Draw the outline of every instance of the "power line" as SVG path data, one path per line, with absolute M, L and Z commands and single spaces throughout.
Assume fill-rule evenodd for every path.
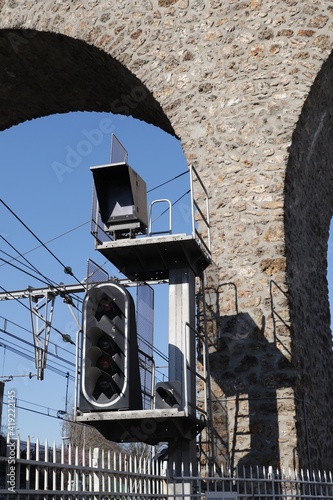
M 33 362 L 34 360 L 33 356 L 30 355 L 26 353 L 20 351 L 8 345 L 9 344 L 2 343 L 1 345 L 13 353 L 28 360 Z M 48 365 L 48 369 L 57 375 L 62 377 L 67 378 L 67 376 L 68 370 L 61 370 L 61 369 L 54 366 L 49 363 Z M 75 375 L 74 374 L 70 374 L 69 376 L 72 381 L 76 380 L 75 379 Z M 0 338 L 0 343 L 3 339 Z
M 26 328 L 21 325 L 10 320 L 0 315 L 0 319 L 3 319 L 5 323 L 7 322 L 29 333 L 30 334 L 32 333 L 30 329 Z M 49 345 L 53 345 L 55 349 L 59 349 L 71 355 L 74 355 L 74 353 L 66 349 L 60 345 L 54 342 L 50 341 L 49 340 Z M 2 330 L 5 331 L 7 334 L 7 330 Z M 21 340 L 20 336 L 19 339 L 20 340 Z
M 154 187 L 147 191 L 147 193 L 149 193 L 169 183 L 186 174 L 190 172 L 189 171 L 188 169 L 180 174 Z
M 67 334 L 62 333 L 61 331 L 52 325 L 51 324 L 51 328 L 55 331 L 60 334 L 64 342 L 68 342 L 74 345 L 74 343 L 69 335 Z M 10 292 L 0 285 L 0 289 L 1 289 L 19 303 L 19 304 L 30 312 L 31 312 L 30 307 L 27 306 L 16 297 L 10 293 Z
M 42 242 L 42 241 L 23 221 L 1 198 L 0 201 L 5 207 L 27 230 L 41 245 L 44 248 L 49 252 L 58 263 L 62 266 L 65 273 L 71 275 L 78 283 L 82 283 L 81 282 L 74 274 L 70 266 L 65 266 L 59 258 L 48 248 L 46 244 Z
M 14 343 L 0 337 L 0 341 L 4 342 L 4 346 L 13 352 L 19 355 L 20 356 L 21 351 L 18 349 L 16 349 L 17 345 Z M 55 365 L 52 365 L 48 364 L 48 366 L 59 374 L 63 375 L 65 373 L 64 372 L 60 370 L 69 370 L 61 363 L 56 361 L 52 361 Z M 25 353 L 23 353 L 23 357 L 30 360 L 34 361 L 34 358 L 28 350 L 25 350 Z M 75 367 L 75 363 L 73 363 L 64 359 L 58 357 L 54 355 L 55 359 L 61 359 L 62 362 L 66 362 L 69 366 Z M 48 355 L 52 355 L 54 353 L 48 353 Z M 72 379 L 74 379 L 74 375 L 71 375 Z M 14 347 L 13 347 L 8 343 L 10 342 Z M 56 367 L 57 364 L 60 368 Z M 73 372 L 74 374 L 74 369 Z
M 52 284 L 52 281 L 44 275 L 23 255 L 2 235 L 0 235 L 1 239 L 11 248 L 18 253 L 19 256 L 24 259 L 25 263 L 26 261 L 28 265 L 32 267 L 29 268 L 33 270 L 38 274 L 42 276 L 49 284 Z M 17 258 L 13 257 L 13 259 L 19 262 Z M 4 253 L 7 253 L 3 251 L 1 251 Z M 8 253 L 7 256 L 9 255 Z
M 84 226 L 90 224 L 91 221 L 87 221 L 71 229 L 64 232 L 57 236 L 46 241 L 45 244 L 48 244 L 70 233 L 75 231 L 75 230 L 79 229 Z M 24 253 L 23 255 L 27 255 L 27 254 L 32 252 L 42 247 L 42 245 L 39 245 L 25 252 Z
M 51 410 L 57 412 L 57 415 L 51 415 L 51 414 L 36 410 L 29 408 L 24 407 L 22 406 L 16 405 L 16 408 L 22 410 L 30 412 L 36 414 L 51 418 L 66 420 L 67 421 L 72 422 L 72 420 L 66 419 L 62 417 L 58 416 L 58 414 L 59 410 L 56 410 L 45 407 L 46 409 Z M 8 403 L 7 402 L 3 402 L 4 405 L 8 405 Z
M 90 223 L 90 221 L 87 221 L 71 229 L 64 232 L 57 236 L 46 241 L 45 244 L 48 244 L 76 230 Z M 22 254 L 23 256 L 28 254 L 42 247 L 42 245 L 37 245 L 39 246 L 34 247 L 29 250 L 28 250 Z M 0 266 L 1 268 L 1 264 Z
M 0 261 L 4 262 L 2 263 L 4 264 L 0 264 L 0 267 L 5 264 L 9 265 L 41 282 L 49 286 L 54 289 L 56 288 L 58 289 L 62 287 L 54 281 L 46 277 L 44 278 L 49 281 L 45 281 L 21 268 L 12 263 L 13 260 L 17 260 L 19 263 L 18 259 L 14 258 L 13 257 L 11 261 L 8 261 L 0 257 Z M 67 297 L 67 295 L 82 303 L 83 300 L 78 296 L 75 294 L 67 294 L 67 292 L 65 292 L 61 291 L 60 295 L 63 299 L 66 294 Z M 8 256 L 12 257 L 7 253 L 2 250 L 0 250 L 0 251 Z M 71 301 L 71 305 L 76 308 L 78 308 L 72 303 Z M 22 263 L 21 264 L 29 268 L 26 264 Z M 43 276 L 42 273 L 41 273 L 37 270 L 38 273 Z
M 12 260 L 8 261 L 2 258 L 0 258 L 3 262 L 0 266 L 7 264 L 30 276 L 39 281 L 47 285 L 48 285 L 52 288 L 59 288 L 59 284 L 47 277 L 42 274 L 33 264 L 29 263 L 32 267 L 26 264 L 22 263 L 16 258 L 12 256 L 6 252 L 2 250 L 0 250 L 4 254 L 12 258 Z M 48 281 L 41 280 L 39 277 L 37 277 L 12 263 L 13 259 L 14 260 L 31 270 L 34 270 L 40 275 Z M 72 297 L 81 302 L 83 300 L 75 294 L 72 294 Z M 18 250 L 13 247 L 17 253 L 21 256 L 28 262 L 29 262 L 23 255 L 18 252 Z M 63 297 L 66 293 L 61 291 L 60 296 Z M 75 308 L 74 304 L 72 304 Z
M 35 360 L 34 358 L 29 351 L 21 349 L 19 349 L 10 345 L 9 341 L 4 339 L 0 337 L 0 346 L 1 346 L 7 349 L 15 354 L 28 360 L 34 362 Z M 48 369 L 61 376 L 67 377 L 68 369 L 66 372 L 66 368 L 61 365 L 62 364 L 56 363 L 61 367 L 59 368 L 49 363 L 48 364 Z M 70 375 L 71 380 L 74 380 L 75 378 L 74 374 Z M 13 344 L 14 346 L 17 344 Z
M 65 297 L 69 296 L 71 301 L 66 303 L 70 303 L 74 308 L 78 309 L 78 307 L 73 304 L 72 300 L 73 298 L 79 302 L 83 303 L 83 300 L 75 294 L 70 294 L 63 290 L 62 286 L 53 281 L 53 284 L 50 280 L 46 282 L 37 277 L 12 263 L 12 261 L 7 261 L 4 259 L 0 257 L 0 261 L 3 261 L 4 263 L 9 265 L 24 273 L 45 284 L 52 288 L 51 289 L 59 291 L 59 295 L 63 298 L 64 302 L 66 302 Z M 16 297 L 15 297 L 8 292 L 11 296 L 17 300 L 20 300 Z M 7 253 L 1 250 L 0 250 L 0 252 Z
M 85 427 L 87 424 L 79 422 L 74 422 L 73 419 L 69 418 L 65 418 L 64 416 L 60 416 L 59 411 L 60 410 L 51 410 L 57 412 L 57 415 L 52 415 L 48 413 L 44 413 L 40 411 L 35 410 L 20 406 L 17 405 L 16 408 L 25 411 L 51 418 L 59 420 L 59 419 L 70 423 L 75 423 L 75 425 Z M 9 404 L 7 402 L 3 402 L 4 406 Z M 46 407 L 44 408 L 48 409 L 50 408 Z
M 24 253 L 18 252 L 20 251 L 5 238 L 1 234 L 0 236 L 21 258 L 22 258 L 30 265 L 27 265 L 21 262 L 15 257 L 9 254 L 3 250 L 0 251 L 12 259 L 9 261 L 2 259 L 4 264 L 0 264 L 0 268 L 1 267 L 7 264 L 7 265 L 11 265 L 11 262 L 15 260 L 31 270 L 34 270 L 46 280 L 50 286 L 58 286 L 58 284 L 53 280 L 49 278 L 40 272 L 29 260 L 25 258 L 25 255 L 41 247 L 42 245 L 33 248 Z M 46 242 L 47 243 L 51 242 L 87 224 L 88 222 L 82 224 L 51 239 Z M 73 297 L 82 302 L 82 300 L 77 295 L 73 294 Z M 36 277 L 37 276 L 29 275 L 42 282 L 43 281 Z M 17 268 L 23 272 L 25 272 L 23 269 Z
M 34 344 L 26 339 L 22 339 L 14 334 L 9 332 L 8 331 L 1 328 L 0 327 L 0 332 L 1 332 L 25 344 L 31 347 L 34 347 Z M 51 352 L 48 349 L 48 356 L 52 356 L 59 360 L 72 366 L 75 367 L 75 363 L 68 360 L 56 354 Z M 73 355 L 75 354 L 68 351 L 68 352 Z
M 29 405 L 45 409 L 53 411 L 58 411 L 54 408 L 51 408 L 48 406 L 43 405 L 36 403 L 30 401 L 24 400 L 20 398 L 15 397 L 15 402 L 27 403 Z M 8 397 L 6 394 L 5 397 L 6 398 L 8 399 Z
M 11 262 L 4 259 L 0 257 L 0 261 L 1 261 L 5 264 L 7 264 L 18 270 L 39 281 L 47 285 L 51 285 L 49 281 L 45 281 L 23 269 L 17 266 Z M 1 252 L 6 253 L 4 252 L 0 250 Z

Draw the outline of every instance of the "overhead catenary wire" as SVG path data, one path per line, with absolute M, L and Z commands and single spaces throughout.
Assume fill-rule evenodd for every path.
M 63 268 L 66 273 L 72 275 L 81 285 L 81 281 L 71 272 L 71 268 L 69 266 L 65 266 L 63 263 L 46 245 L 51 242 L 63 236 L 80 228 L 89 223 L 89 221 L 83 223 L 49 240 L 45 243 L 41 241 L 38 237 L 23 221 L 4 201 L 3 199 L 0 199 L 1 202 L 20 223 L 36 238 L 40 245 L 31 249 L 24 253 L 19 252 L 3 235 L 0 235 L 1 239 L 6 242 L 9 246 L 17 252 L 19 256 L 25 260 L 31 267 L 26 266 L 31 270 L 34 270 L 38 274 L 44 278 L 44 281 L 18 267 L 17 269 L 44 283 L 48 283 L 50 285 L 55 285 L 55 282 L 47 277 L 25 258 L 25 255 L 43 246 L 57 261 Z M 190 172 L 187 170 L 148 190 L 148 193 L 153 191 L 181 177 Z M 3 263 L 0 267 L 6 264 L 14 266 L 11 262 L 4 259 L 0 259 Z M 187 191 L 172 204 L 174 205 L 190 191 Z M 14 260 L 19 262 L 17 258 L 12 256 L 1 250 L 5 254 Z M 165 213 L 165 211 L 157 217 L 157 219 Z
M 63 290 L 63 287 L 55 282 L 51 283 L 51 280 L 47 281 L 42 280 L 42 279 L 15 265 L 12 261 L 8 261 L 0 257 L 0 261 L 1 261 L 20 271 L 52 288 L 54 290 L 61 290 L 61 294 L 60 292 L 61 297 L 68 296 L 73 297 L 77 300 L 82 303 L 84 299 L 82 299 L 75 294 L 69 294 Z M 72 301 L 71 304 L 74 308 L 78 309 L 77 306 L 76 307 Z M 0 252 L 5 253 L 1 249 Z M 24 265 L 23 262 L 22 265 Z
M 59 416 L 59 410 L 52 409 L 48 407 L 44 407 L 45 409 L 57 412 L 57 415 L 51 415 L 49 412 L 47 413 L 30 408 L 28 408 L 18 405 L 14 406 L 18 409 L 47 417 L 52 418 L 65 420 L 71 422 L 73 421 Z M 4 405 L 8 405 L 8 403 L 7 402 L 3 402 Z
M 21 325 L 6 318 L 0 315 L 0 319 L 4 320 L 4 324 L 9 323 L 26 332 L 30 334 L 31 334 L 31 329 L 26 328 Z M 75 356 L 74 352 L 70 351 L 66 349 L 60 345 L 50 340 L 49 342 L 49 346 L 53 346 L 57 351 L 59 349 L 72 356 Z M 3 331 L 7 333 L 9 332 L 4 328 Z M 18 338 L 23 341 L 24 340 L 19 337 Z M 1 332 L 1 327 L 0 330 Z
M 90 221 L 86 221 L 71 229 L 62 233 L 59 235 L 43 243 L 38 237 L 22 220 L 4 201 L 3 199 L 0 199 L 1 202 L 10 212 L 33 236 L 41 244 L 23 253 L 21 253 L 13 246 L 1 235 L 0 236 L 3 240 L 23 258 L 26 260 L 37 273 L 44 277 L 45 281 L 52 281 L 41 273 L 26 259 L 25 259 L 25 255 L 34 251 L 39 248 L 44 247 L 58 262 L 63 268 L 67 270 L 69 266 L 65 266 L 58 258 L 46 245 L 86 225 L 90 223 Z M 189 169 L 181 173 L 154 187 L 146 192 L 149 193 L 189 173 Z M 187 192 L 177 200 L 172 204 L 175 204 L 184 196 L 189 192 Z M 71 275 L 80 283 L 82 282 L 72 274 Z M 0 264 L 0 266 L 10 263 L 4 260 L 4 264 Z M 18 260 L 16 257 L 12 257 L 13 260 Z
M 16 335 L 12 333 L 8 332 L 8 330 L 3 330 L 5 329 L 0 328 L 0 332 L 4 333 L 10 337 L 15 339 L 31 347 L 35 347 L 33 343 L 25 339 L 22 339 Z M 48 350 L 48 356 L 50 356 L 54 357 L 58 360 L 68 364 L 73 367 L 75 367 L 75 362 L 71 362 L 71 361 L 56 354 Z M 73 355 L 75 354 L 73 353 L 69 353 Z
M 0 328 L 0 332 L 1 332 L 26 345 L 33 347 L 33 343 L 25 339 L 23 339 L 14 334 L 10 332 L 6 329 Z M 152 349 L 154 353 L 165 361 L 168 361 L 168 357 L 153 345 L 145 339 L 139 335 L 139 336 L 144 343 L 145 344 Z M 48 355 L 53 357 L 62 362 L 70 366 L 75 367 L 75 363 L 60 356 L 56 354 L 49 350 Z M 50 342 L 50 344 L 55 346 L 56 350 L 59 348 L 68 354 L 74 357 L 74 353 L 65 349 L 57 344 Z M 30 330 L 27 329 L 18 324 L 6 319 L 1 315 L 0 318 L 30 333 Z M 30 359 L 34 358 L 29 354 L 23 354 L 23 357 Z M 15 349 L 8 345 L 9 350 Z M 20 351 L 15 350 L 16 354 L 20 354 Z M 0 341 L 6 342 L 6 340 L 0 338 Z M 59 363 L 64 369 L 66 368 Z M 7 347 L 6 343 L 3 347 Z
M 0 265 L 0 267 L 7 264 L 43 283 L 50 286 L 52 288 L 61 288 L 58 283 L 42 274 L 35 266 L 26 259 L 25 259 L 24 255 L 20 253 L 17 249 L 6 240 L 5 240 L 7 244 L 11 246 L 28 264 L 23 263 L 25 262 L 20 262 L 18 258 L 14 257 L 3 250 L 0 249 L 0 252 L 11 258 L 10 262 L 0 257 L 0 259 L 4 263 Z M 40 278 L 13 264 L 13 261 L 15 261 L 29 269 L 36 272 L 46 280 L 46 281 Z M 82 299 L 75 294 L 66 294 L 69 295 L 82 303 Z M 61 296 L 66 295 L 63 291 Z M 73 307 L 77 307 L 73 304 L 72 302 Z
M 42 279 L 37 276 L 34 275 L 25 270 L 14 264 L 10 261 L 8 261 L 0 257 L 0 261 L 1 261 L 5 264 L 7 264 L 16 269 L 39 281 L 47 285 L 50 285 L 50 282 Z M 0 250 L 3 254 L 4 252 Z
M 4 347 L 15 354 L 26 359 L 30 361 L 34 361 L 34 357 L 31 355 L 29 351 L 21 349 L 16 348 L 11 345 L 4 339 L 0 337 L 0 346 Z M 63 368 L 63 370 L 60 368 L 49 363 L 47 368 L 51 371 L 52 371 L 58 375 L 65 377 L 67 376 L 68 369 Z M 72 381 L 75 379 L 75 375 L 71 373 L 70 377 Z
M 19 252 L 16 247 L 15 247 L 7 240 L 1 235 L 0 236 L 10 247 L 16 251 L 18 255 L 31 265 L 31 268 L 20 261 L 15 257 L 0 249 L 0 251 L 12 259 L 9 261 L 3 260 L 2 265 L 0 262 L 0 267 L 11 264 L 11 262 L 16 261 L 21 264 L 26 266 L 29 270 L 36 270 L 36 272 L 45 278 L 49 282 L 50 286 L 55 286 L 53 287 L 59 286 L 55 281 L 45 276 L 33 266 L 33 264 L 26 259 L 24 256 L 42 247 L 42 245 L 39 245 L 23 253 Z M 87 221 L 69 230 L 64 232 L 57 236 L 48 240 L 47 240 L 45 244 L 52 242 L 90 223 Z M 75 294 L 71 293 L 70 296 L 81 302 L 83 302 L 81 298 Z M 32 276 L 42 282 L 39 278 Z
M 45 281 L 40 278 L 17 266 L 13 264 L 13 260 L 19 260 L 17 259 L 13 259 L 9 261 L 0 257 L 0 261 L 4 264 L 0 264 L 0 268 L 3 265 L 9 265 L 14 268 L 33 278 L 50 287 L 50 289 L 60 291 L 60 295 L 63 299 L 66 295 L 82 303 L 84 301 L 77 294 L 71 293 L 66 292 L 61 284 L 57 284 L 56 282 L 46 278 L 49 281 Z M 77 308 L 72 301 L 71 304 L 76 310 Z M 1 253 L 7 254 L 2 250 L 0 250 Z M 20 264 L 24 265 L 29 268 L 28 266 L 23 263 Z
M 35 360 L 31 353 L 31 351 L 18 345 L 7 338 L 0 337 L 0 344 L 5 347 L 19 355 L 21 355 L 21 352 L 26 359 Z M 73 368 L 66 368 L 63 364 L 66 360 L 56 356 L 54 353 L 47 353 L 56 358 L 56 360 L 51 362 L 55 363 L 53 364 L 60 366 L 61 369 L 65 370 L 72 369 L 74 372 L 75 363 L 68 361 L 67 365 Z M 28 341 L 24 341 L 23 344 L 30 346 L 32 345 Z M 7 337 L 7 332 L 4 332 L 4 330 L 0 329 L 0 332 L 6 334 Z M 56 366 L 52 367 L 58 369 Z M 11 336 L 13 335 L 8 335 Z
M 15 398 L 15 401 L 28 404 L 28 405 L 45 409 L 54 411 L 58 411 L 54 408 L 51 408 L 48 406 L 37 403 L 32 402 L 27 400 L 25 400 L 21 398 Z
M 147 193 L 149 193 L 171 182 L 179 178 L 184 175 L 189 173 L 189 170 L 186 170 L 180 174 L 154 187 L 147 191 Z
M 4 206 L 9 209 L 12 214 L 16 217 L 19 222 L 23 224 L 30 233 L 39 241 L 40 245 L 41 246 L 35 248 L 39 248 L 42 247 L 44 248 L 56 259 L 58 263 L 60 263 L 62 267 L 67 269 L 67 268 L 57 257 L 54 253 L 50 251 L 46 244 L 41 241 L 23 222 L 20 218 L 16 216 L 13 212 L 3 201 L 4 200 L 0 200 Z M 33 265 L 32 268 L 27 267 L 27 270 L 34 271 L 32 270 L 37 271 L 35 272 L 41 276 L 39 277 L 34 277 L 42 281 L 41 277 L 45 279 L 50 284 L 51 284 L 51 280 L 38 271 L 36 267 L 35 269 Z M 42 412 L 37 412 L 37 411 L 26 408 L 23 407 L 26 406 L 24 401 L 22 400 L 19 407 L 23 410 L 30 411 L 34 413 L 38 413 L 43 414 Z M 166 184 L 171 181 L 171 180 L 165 182 L 158 186 L 157 186 L 151 190 L 156 189 Z M 81 283 L 74 275 L 73 273 L 67 273 L 72 275 L 79 283 Z M 175 179 L 187 173 L 189 172 L 184 172 L 178 176 L 175 177 Z M 17 337 L 13 335 L 13 339 L 21 340 Z M 54 330 L 61 334 L 56 328 L 52 327 Z M 30 343 L 26 341 L 27 344 L 32 346 L 32 343 Z M 26 272 L 25 270 L 21 269 L 19 271 Z M 14 258 L 17 262 L 19 260 L 15 258 Z M 19 254 L 22 256 L 25 254 Z M 30 276 L 34 276 L 31 273 Z M 56 417 L 52 417 L 54 418 L 58 418 L 58 416 Z M 177 203 L 178 199 L 175 203 Z M 29 262 L 26 260 L 25 258 L 26 262 Z M 4 290 L 2 286 L 1 288 Z M 53 410 L 51 411 L 55 411 L 57 410 Z M 51 415 L 47 415 L 45 416 L 49 416 Z M 181 199 L 184 195 L 180 198 Z M 3 258 L 2 261 L 4 262 Z
M 31 270 L 33 270 L 43 278 L 51 285 L 55 283 L 53 281 L 48 278 L 37 269 L 30 261 L 13 246 L 4 236 L 0 234 L 0 238 L 18 254 L 28 265 L 27 267 Z M 2 250 L 2 253 L 6 254 L 8 256 L 12 257 L 8 254 Z M 19 262 L 17 258 L 13 257 L 14 261 L 15 259 L 18 263 Z M 26 264 L 22 263 L 20 263 L 24 265 Z
M 62 415 L 61 417 L 60 414 L 59 410 L 52 409 L 47 407 L 44 407 L 48 410 L 51 410 L 58 413 L 56 415 L 52 415 L 49 413 L 44 413 L 44 412 L 28 408 L 22 406 L 16 405 L 16 408 L 25 411 L 29 412 L 49 418 L 57 419 L 58 420 L 62 420 L 66 422 L 73 423 L 73 419 L 68 416 L 66 417 Z M 74 422 L 76 426 L 81 426 L 83 427 L 87 425 L 87 424 L 80 422 Z M 8 403 L 4 401 L 3 403 L 4 405 L 8 405 Z
M 0 289 L 4 292 L 10 296 L 19 303 L 19 304 L 30 312 L 31 312 L 30 307 L 27 306 L 16 297 L 10 292 L 0 285 Z M 68 343 L 74 344 L 74 343 L 68 334 L 65 334 L 63 333 L 58 329 L 52 325 L 51 324 L 51 328 L 55 331 L 60 334 L 62 338 L 65 342 L 70 342 Z
M 91 221 L 87 221 L 83 223 L 82 223 L 77 226 L 62 233 L 44 242 L 46 244 L 48 244 L 68 234 L 77 230 L 86 225 L 90 224 Z M 42 247 L 44 245 L 39 245 L 25 252 L 24 253 L 23 255 L 27 255 L 27 254 L 32 252 Z
M 0 198 L 0 201 L 5 207 L 25 228 L 41 245 L 41 246 L 47 250 L 58 263 L 62 266 L 65 273 L 71 275 L 77 282 L 81 284 L 81 282 L 74 274 L 70 266 L 68 266 L 64 265 L 62 261 L 55 255 L 41 239 L 32 231 L 16 213 L 5 203 L 3 199 Z

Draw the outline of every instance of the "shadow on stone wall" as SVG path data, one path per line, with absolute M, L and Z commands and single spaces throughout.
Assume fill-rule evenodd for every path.
M 233 283 L 217 284 L 212 274 L 207 277 L 205 289 L 206 329 L 209 340 L 209 360 L 211 379 L 213 435 L 214 439 L 215 465 L 221 464 L 230 469 L 251 465 L 280 467 L 284 457 L 281 457 L 281 441 L 287 442 L 288 447 L 293 446 L 288 437 L 289 424 L 295 425 L 292 415 L 289 419 L 288 412 L 294 403 L 292 392 L 281 395 L 278 390 L 292 388 L 294 384 L 294 370 L 290 361 L 291 356 L 287 340 L 290 334 L 288 322 L 283 318 L 286 298 L 284 292 L 272 281 L 270 288 L 270 298 L 273 322 L 268 329 L 263 315 L 259 326 L 249 313 L 240 311 L 237 296 L 237 286 Z M 203 310 L 202 295 L 198 303 L 199 311 Z
M 229 422 L 229 426 L 233 427 L 232 437 L 229 443 L 230 449 L 230 467 L 253 465 L 270 465 L 278 467 L 280 463 L 277 389 L 291 386 L 291 367 L 289 362 L 276 347 L 274 343 L 268 342 L 264 335 L 265 327 L 265 321 L 262 317 L 262 326 L 258 327 L 249 314 L 245 313 L 239 313 L 235 315 L 219 317 L 220 331 L 217 350 L 209 356 L 211 374 L 226 398 L 234 398 L 234 408 L 228 413 L 233 415 L 233 422 Z

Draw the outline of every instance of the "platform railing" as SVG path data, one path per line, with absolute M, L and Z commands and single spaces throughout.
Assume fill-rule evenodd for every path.
M 190 191 L 191 195 L 192 225 L 192 235 L 210 255 L 211 249 L 210 224 L 209 197 L 208 192 L 195 168 L 192 164 L 190 167 L 190 181 L 191 187 Z M 204 207 L 201 207 L 199 203 L 200 191 L 203 198 L 203 203 Z M 194 183 L 197 183 L 197 190 L 194 189 Z

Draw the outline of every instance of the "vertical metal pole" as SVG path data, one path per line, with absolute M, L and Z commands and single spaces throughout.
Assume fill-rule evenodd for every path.
M 93 487 L 94 497 L 93 495 L 94 500 L 98 500 L 100 497 L 100 485 L 101 487 L 100 480 L 100 474 L 99 470 L 100 466 L 100 452 L 99 448 L 94 448 L 93 451 L 93 459 L 92 464 L 93 468 L 99 469 L 97 471 L 93 473 Z
M 3 420 L 1 420 L 2 418 L 3 401 L 3 397 L 5 384 L 4 382 L 0 382 L 0 422 Z
M 196 397 L 196 379 L 195 374 L 196 358 L 194 329 L 195 325 L 195 276 L 191 269 L 186 268 L 171 269 L 169 273 L 169 381 L 181 381 L 182 405 L 181 409 L 190 415 L 195 415 Z M 168 461 L 169 475 L 178 478 L 168 484 L 168 493 L 175 499 L 181 499 L 190 498 L 191 492 L 191 481 L 182 479 L 186 477 L 195 477 L 197 468 L 196 457 L 196 440 L 177 439 L 169 445 L 169 454 Z M 192 328 L 188 328 L 188 323 Z

